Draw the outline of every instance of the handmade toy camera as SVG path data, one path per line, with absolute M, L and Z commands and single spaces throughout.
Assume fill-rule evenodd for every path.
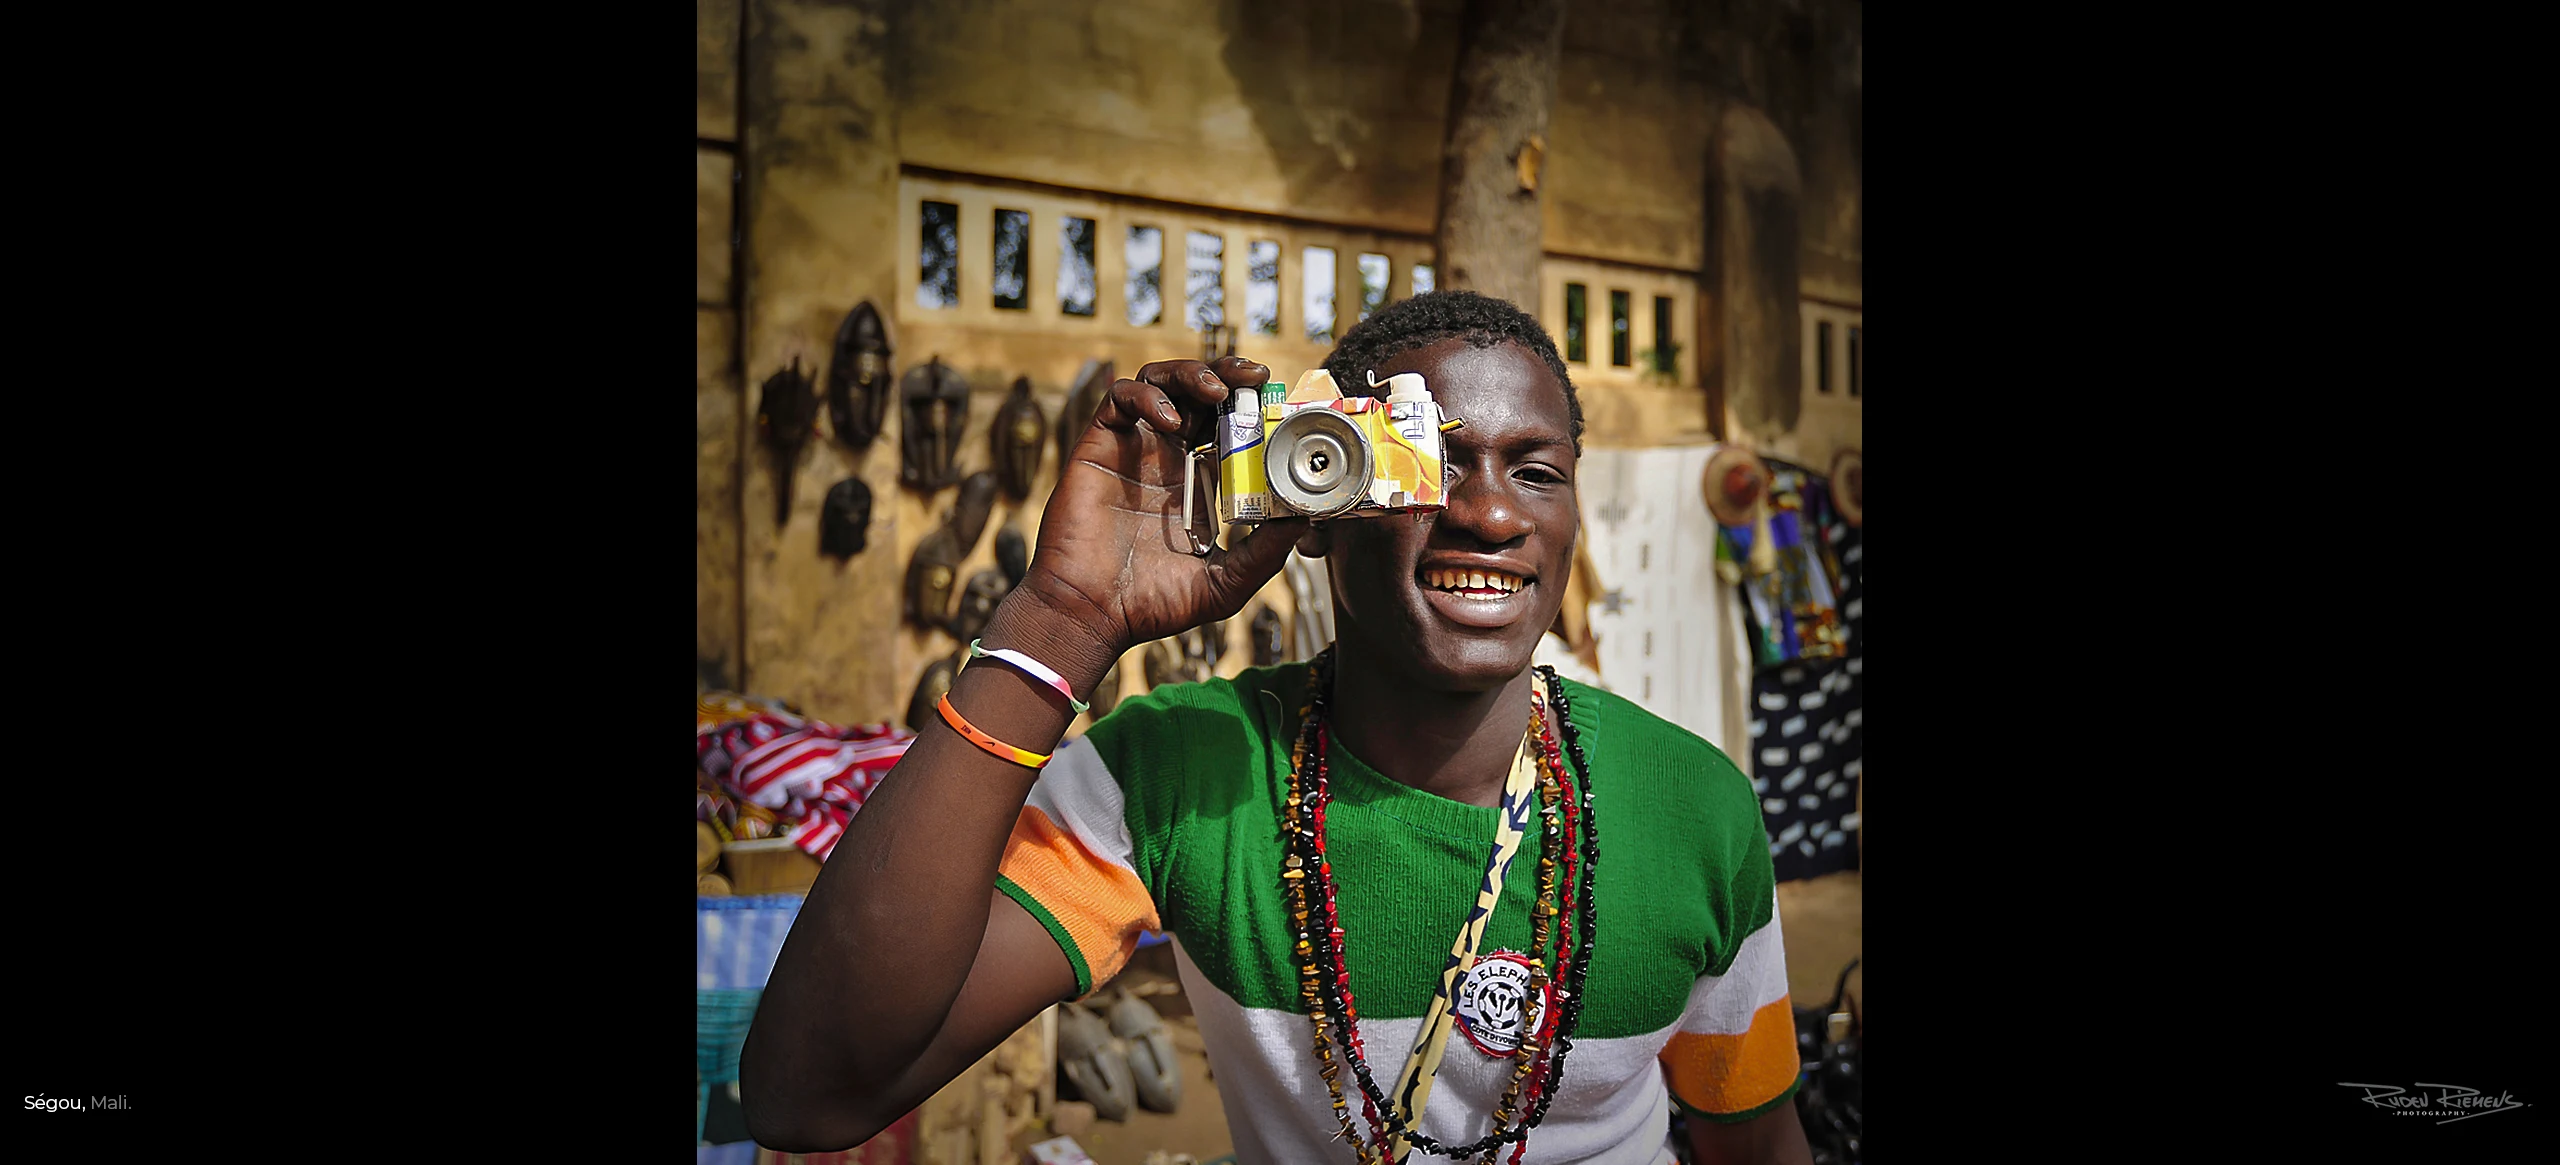
M 1217 516 L 1226 523 L 1254 523 L 1295 515 L 1321 519 L 1374 517 L 1398 513 L 1428 513 L 1444 507 L 1449 482 L 1442 435 L 1463 422 L 1445 419 L 1419 373 L 1388 377 L 1384 397 L 1344 397 L 1327 371 L 1315 368 L 1302 376 L 1294 389 L 1277 383 L 1235 391 L 1217 414 Z M 1202 446 L 1195 454 L 1207 456 L 1212 446 Z M 1372 371 L 1369 386 L 1382 387 Z

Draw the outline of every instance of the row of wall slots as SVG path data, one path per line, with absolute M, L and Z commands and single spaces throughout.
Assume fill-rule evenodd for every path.
M 958 306 L 958 206 L 952 202 L 922 202 L 918 306 L 939 310 Z M 1194 330 L 1225 325 L 1224 272 L 1226 239 L 1221 235 L 1193 230 L 1187 234 L 1183 293 L 1185 323 Z M 1057 296 L 1061 314 L 1090 318 L 1097 312 L 1096 219 L 1074 216 L 1059 217 Z M 1130 226 L 1124 240 L 1126 320 L 1131 326 L 1153 326 L 1163 321 L 1163 231 L 1155 226 Z M 1029 263 L 1031 212 L 999 208 L 993 216 L 992 303 L 999 310 L 1029 310 Z M 1252 334 L 1278 336 L 1279 242 L 1252 240 L 1247 246 L 1248 279 L 1244 330 Z M 1306 340 L 1331 341 L 1335 324 L 1335 249 L 1309 246 L 1302 253 L 1305 292 L 1301 306 Z M 1357 319 L 1364 319 L 1387 301 L 1392 264 L 1386 255 L 1363 253 L 1355 259 L 1362 280 Z M 1432 267 L 1418 263 L 1410 271 L 1416 294 L 1433 288 Z
M 1826 394 L 1835 391 L 1832 359 L 1834 327 L 1831 321 L 1817 321 L 1815 350 L 1817 391 Z M 1853 324 L 1846 326 L 1845 380 L 1846 396 L 1861 397 L 1862 325 Z
M 958 205 L 952 202 L 922 201 L 918 306 L 928 309 L 952 309 L 960 305 Z M 1092 318 L 1097 312 L 1096 219 L 1060 215 L 1056 296 L 1062 315 Z M 1185 241 L 1184 319 L 1192 330 L 1225 325 L 1225 236 L 1190 230 Z M 1131 225 L 1124 240 L 1124 315 L 1131 326 L 1153 326 L 1163 321 L 1163 231 L 1158 227 Z M 992 222 L 992 305 L 1005 311 L 1030 309 L 1029 262 L 1032 212 L 998 208 Z M 1309 245 L 1302 249 L 1302 323 L 1306 340 L 1327 343 L 1335 337 L 1336 249 Z M 1255 239 L 1247 244 L 1246 333 L 1279 336 L 1279 242 Z M 1387 301 L 1393 266 L 1387 255 L 1363 252 L 1356 257 L 1361 289 L 1356 319 L 1364 320 Z M 1564 356 L 1570 362 L 1589 364 L 1586 284 L 1565 284 Z M 1611 365 L 1633 368 L 1630 291 L 1611 290 Z M 1675 298 L 1654 296 L 1655 336 L 1674 335 Z M 1644 355 L 1649 368 L 1666 373 L 1677 371 L 1677 345 L 1660 343 Z M 1415 263 L 1410 272 L 1414 294 L 1431 292 L 1436 282 L 1432 265 Z

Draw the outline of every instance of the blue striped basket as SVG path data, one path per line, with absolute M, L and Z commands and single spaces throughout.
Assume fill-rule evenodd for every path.
M 697 990 L 697 1060 L 699 1075 L 697 1102 L 697 1144 L 701 1140 L 711 1088 L 737 1081 L 741 1050 L 762 991 L 751 989 Z

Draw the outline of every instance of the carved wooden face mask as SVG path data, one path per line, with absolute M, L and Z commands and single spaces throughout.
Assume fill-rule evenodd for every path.
M 969 410 L 969 390 L 963 378 L 955 371 L 936 359 L 910 370 L 902 380 L 900 391 L 905 413 L 902 435 L 902 485 L 929 493 L 946 487 L 957 480 L 956 455 Z
M 1109 713 L 1119 697 L 1120 683 L 1119 663 L 1115 662 L 1106 672 L 1089 701 L 1090 716 L 1097 722 Z
M 1008 398 L 1000 409 L 990 433 L 996 470 L 1005 493 L 1017 501 L 1026 499 L 1046 452 L 1046 418 L 1039 404 L 1031 398 L 1031 382 L 1025 377 L 1017 379 Z
M 1215 678 L 1217 661 L 1224 650 L 1224 622 L 1220 621 L 1206 624 L 1149 644 L 1144 657 L 1146 677 L 1151 688 L 1162 684 L 1200 682 Z
M 938 719 L 937 704 L 948 691 L 956 676 L 957 668 L 954 657 L 945 657 L 929 663 L 921 673 L 906 712 L 906 722 L 909 729 L 919 731 L 925 723 Z
M 1153 641 L 1143 651 L 1144 674 L 1150 689 L 1173 683 L 1183 682 L 1188 678 L 1185 657 L 1175 637 Z
M 763 439 L 775 452 L 777 464 L 777 525 L 787 524 L 792 502 L 792 482 L 798 454 L 814 427 L 817 403 L 813 387 L 801 371 L 799 358 L 795 356 L 790 367 L 777 372 L 764 383 L 756 424 Z
M 947 520 L 953 531 L 960 554 L 965 557 L 975 548 L 990 515 L 998 488 L 996 475 L 988 471 L 980 471 L 971 475 L 961 484 L 957 500 Z
M 919 544 L 910 563 L 906 578 L 906 618 L 919 625 L 934 628 L 946 627 L 950 602 L 956 581 L 956 571 L 963 555 L 950 526 L 946 524 L 925 537 Z
M 950 629 L 953 636 L 964 642 L 978 638 L 998 604 L 1011 587 L 999 570 L 986 570 L 973 575 L 966 585 Z
M 1271 666 L 1280 662 L 1282 657 L 1284 628 L 1281 619 L 1268 604 L 1260 607 L 1249 623 L 1253 665 L 1257 667 Z
M 1058 443 L 1062 475 L 1072 458 L 1073 449 L 1093 420 L 1116 377 L 1114 365 L 1110 362 L 1096 361 L 1087 363 L 1084 375 L 1064 406 L 1057 423 Z
M 869 486 L 858 478 L 848 478 L 833 486 L 826 496 L 821 515 L 820 535 L 822 553 L 841 558 L 849 558 L 865 549 L 873 499 Z
M 1028 554 L 1026 539 L 1018 529 L 1009 526 L 999 530 L 996 536 L 994 552 L 997 563 L 1010 585 L 1018 585 L 1027 574 Z
M 882 319 L 869 301 L 858 305 L 841 324 L 835 340 L 828 377 L 827 402 L 836 437 L 857 447 L 867 447 L 882 429 L 891 400 L 890 374 L 892 351 Z

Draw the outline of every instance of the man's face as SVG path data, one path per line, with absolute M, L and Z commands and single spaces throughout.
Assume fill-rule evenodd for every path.
M 1463 339 L 1451 339 L 1401 354 L 1374 370 L 1379 381 L 1403 372 L 1420 373 L 1445 414 L 1466 423 L 1443 437 L 1454 478 L 1446 509 L 1422 519 L 1393 515 L 1332 523 L 1331 571 L 1339 637 L 1356 645 L 1359 659 L 1379 661 L 1404 678 L 1437 690 L 1478 691 L 1499 687 L 1526 670 L 1541 636 L 1552 626 L 1563 601 L 1579 524 L 1569 412 L 1562 386 L 1541 358 L 1514 342 L 1479 349 Z

